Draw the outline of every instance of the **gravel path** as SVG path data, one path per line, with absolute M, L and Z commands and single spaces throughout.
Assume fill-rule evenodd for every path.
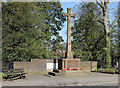
M 87 75 L 78 75 L 74 76 L 76 75 L 72 76 L 74 75 L 70 76 L 70 74 L 69 73 L 66 74 L 69 74 L 68 76 L 62 76 L 58 77 L 52 76 L 51 77 L 45 76 L 42 74 L 26 74 L 26 79 L 20 79 L 12 81 L 3 81 L 2 84 L 4 86 L 85 86 L 89 85 L 90 87 L 90 85 L 94 86 L 92 85 L 108 84 L 107 86 L 109 86 L 109 84 L 114 83 L 116 87 L 117 86 L 119 85 L 117 85 L 118 81 L 118 75 L 114 74 L 110 74 L 96 73 L 90 73 Z

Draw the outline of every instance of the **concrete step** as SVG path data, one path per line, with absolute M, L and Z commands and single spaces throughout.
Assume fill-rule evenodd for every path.
M 54 72 L 48 72 L 48 75 L 55 76 L 77 76 L 88 75 L 90 72 L 77 71 L 64 71 L 66 72 L 59 70 L 54 70 Z M 59 72 L 59 73 L 58 74 L 58 72 Z
M 64 73 L 60 73 L 52 72 L 48 72 L 49 75 L 56 76 L 64 76 Z
M 60 73 L 60 70 L 57 69 L 53 69 L 53 72 Z
M 56 76 L 56 74 L 59 74 L 55 72 L 48 72 L 49 75 Z
M 58 69 L 53 69 L 53 72 L 59 73 L 62 74 L 60 73 L 65 73 L 65 72 Z

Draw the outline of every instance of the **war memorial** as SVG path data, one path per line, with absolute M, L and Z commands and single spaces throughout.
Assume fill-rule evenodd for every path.
M 61 71 L 61 69 L 67 69 L 68 68 L 73 69 L 77 69 L 76 72 L 80 70 L 80 68 L 85 70 L 86 71 L 90 72 L 91 71 L 91 67 L 94 71 L 97 67 L 97 62 L 95 61 L 94 60 L 91 64 L 91 61 L 80 61 L 80 58 L 73 58 L 73 53 L 71 49 L 71 17 L 74 17 L 75 19 L 76 15 L 75 14 L 71 14 L 71 8 L 67 8 L 67 13 L 63 13 L 63 16 L 67 16 L 67 41 L 66 48 L 65 57 L 64 57 L 60 59 L 31 59 L 31 62 L 14 62 L 14 68 L 17 69 L 21 69 L 21 68 L 28 72 L 43 72 L 41 73 L 52 71 L 55 70 Z M 56 73 L 52 73 L 52 75 L 53 74 L 54 74 Z M 64 71 L 66 72 L 68 70 Z M 51 73 L 51 72 L 50 73 L 51 75 Z
M 44 59 L 35 58 L 31 58 L 31 60 L 29 61 L 17 61 L 9 62 L 8 68 L 7 69 L 3 69 L 1 73 L 2 73 L 2 76 L 3 86 L 90 86 L 94 85 L 95 86 L 97 85 L 102 86 L 100 85 L 107 86 L 118 86 L 119 84 L 118 75 L 116 74 L 120 74 L 119 71 L 120 70 L 118 67 L 113 69 L 98 69 L 98 61 L 86 60 L 88 61 L 82 60 L 80 59 L 82 58 L 75 58 L 73 57 L 74 53 L 72 49 L 71 36 L 71 20 L 72 16 L 74 19 L 76 16 L 76 14 L 72 14 L 71 12 L 71 8 L 67 8 L 67 13 L 62 13 L 62 16 L 67 17 L 67 40 L 65 53 L 65 57 L 61 57 L 60 59 L 56 58 L 57 59 L 51 58 L 53 59 L 48 59 L 42 58 Z

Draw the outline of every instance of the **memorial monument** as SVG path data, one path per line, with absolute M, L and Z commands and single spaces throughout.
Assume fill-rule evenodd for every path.
M 67 13 L 63 13 L 63 16 L 67 16 L 68 17 L 67 22 L 67 44 L 66 48 L 67 46 L 66 51 L 66 55 L 65 53 L 66 57 L 65 55 L 66 58 L 71 58 L 72 59 L 73 58 L 73 54 L 71 50 L 71 17 L 74 17 L 75 19 L 76 15 L 75 14 L 71 14 L 71 8 L 67 8 Z
M 59 59 L 58 62 L 58 69 L 71 68 L 80 68 L 80 59 L 78 58 L 73 58 L 73 52 L 71 50 L 71 17 L 75 17 L 74 18 L 77 16 L 75 14 L 71 14 L 71 8 L 67 8 L 67 13 L 63 13 L 63 16 L 67 16 L 67 42 L 66 49 L 65 58 Z
M 63 73 L 67 73 L 74 72 L 74 73 L 77 72 L 78 73 L 82 71 L 78 71 L 81 69 L 80 66 L 85 66 L 85 63 L 86 63 L 86 66 L 88 67 L 84 68 L 89 70 L 91 65 L 90 66 L 88 61 L 88 63 L 86 62 L 81 62 L 80 59 L 81 58 L 73 58 L 73 52 L 71 50 L 71 17 L 74 17 L 75 19 L 76 15 L 75 14 L 71 14 L 71 8 L 67 8 L 67 13 L 63 13 L 63 16 L 67 16 L 67 39 L 66 50 L 65 57 L 60 59 L 55 59 L 55 63 L 58 63 L 58 69 L 54 68 L 53 71 L 54 72 L 48 72 L 49 76 L 50 75 L 58 76 L 56 75 L 60 76 L 61 75 L 66 75 Z M 76 69 L 76 71 L 75 72 L 73 71 L 68 71 L 66 70 L 70 70 L 70 67 L 72 69 Z M 96 65 L 95 65 L 96 67 L 98 66 Z

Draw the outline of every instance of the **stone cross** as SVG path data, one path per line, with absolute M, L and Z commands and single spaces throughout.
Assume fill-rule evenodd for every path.
M 67 16 L 68 17 L 67 22 L 67 41 L 66 54 L 66 58 L 73 58 L 73 55 L 71 51 L 71 17 L 74 17 L 75 19 L 76 15 L 75 14 L 71 14 L 71 8 L 67 8 L 67 13 L 63 13 L 63 16 Z

